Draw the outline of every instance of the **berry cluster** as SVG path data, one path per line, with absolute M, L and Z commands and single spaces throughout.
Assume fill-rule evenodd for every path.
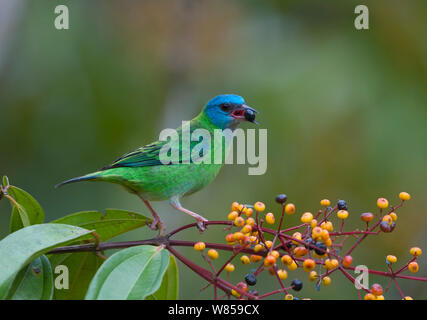
M 396 211 L 411 197 L 407 192 L 399 193 L 400 203 L 394 207 L 389 205 L 388 199 L 382 198 L 377 199 L 378 213 L 362 213 L 360 218 L 367 226 L 362 230 L 344 231 L 344 224 L 349 215 L 349 210 L 346 201 L 340 199 L 332 208 L 330 200 L 324 199 L 320 201 L 321 208 L 317 213 L 305 212 L 300 216 L 301 224 L 289 227 L 283 227 L 287 215 L 296 214 L 295 204 L 287 203 L 287 196 L 283 194 L 277 196 L 275 201 L 281 205 L 281 214 L 277 217 L 272 212 L 268 212 L 264 203 L 258 201 L 253 205 L 246 205 L 234 202 L 227 216 L 227 222 L 217 221 L 213 224 L 227 224 L 225 239 L 226 245 L 195 243 L 194 249 L 201 252 L 203 258 L 207 261 L 215 275 L 209 285 L 213 284 L 215 288 L 215 299 L 233 296 L 240 299 L 259 299 L 282 293 L 284 299 L 288 300 L 299 299 L 293 295 L 302 289 L 304 282 L 294 277 L 287 285 L 289 275 L 299 267 L 307 273 L 307 279 L 318 287 L 331 285 L 333 272 L 340 271 L 353 283 L 357 280 L 347 271 L 355 269 L 351 252 L 369 235 L 392 232 L 396 228 L 397 216 Z M 412 299 L 404 295 L 396 280 L 398 278 L 427 281 L 427 279 L 401 274 L 407 270 L 415 274 L 420 269 L 416 260 L 422 253 L 421 248 L 416 247 L 409 249 L 413 258 L 395 272 L 391 266 L 397 262 L 397 258 L 391 254 L 386 257 L 388 271 L 368 270 L 369 273 L 381 275 L 390 280 L 385 290 L 380 284 L 375 283 L 369 288 L 363 287 L 357 292 L 360 299 L 360 290 L 365 290 L 364 300 L 383 300 L 392 282 L 396 285 L 403 299 Z M 258 275 L 265 271 L 277 278 L 279 288 L 262 294 L 253 289 L 256 285 Z M 243 280 L 234 285 L 230 281 L 230 274 L 241 264 L 252 271 L 247 273 Z M 227 273 L 227 280 L 230 284 L 226 292 L 225 296 L 217 297 L 216 282 L 223 271 Z M 214 261 L 220 256 L 217 249 L 231 251 L 232 254 L 217 272 L 214 266 Z M 349 239 L 356 239 L 346 252 L 342 255 L 344 244 Z M 205 247 L 210 247 L 206 254 Z

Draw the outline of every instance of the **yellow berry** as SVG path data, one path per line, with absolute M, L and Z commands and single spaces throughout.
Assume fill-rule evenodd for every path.
M 232 243 L 236 240 L 234 236 L 234 234 L 230 234 L 232 233 L 228 234 L 227 235 L 225 238 L 225 239 L 228 243 Z
M 294 249 L 294 253 L 296 257 L 301 257 L 305 256 L 308 252 L 308 249 L 302 246 L 299 246 Z
M 254 204 L 254 209 L 259 212 L 263 212 L 265 209 L 265 204 L 261 202 L 260 203 L 259 201 Z
M 320 227 L 316 227 L 312 229 L 312 238 L 316 240 L 320 240 L 322 237 L 322 229 Z
M 249 218 L 250 217 L 253 215 L 253 209 L 251 208 L 246 208 L 246 212 L 245 210 L 244 214 L 247 215 L 245 216 Z
M 302 236 L 300 232 L 296 232 L 291 236 L 294 238 L 298 240 L 301 240 L 302 238 Z M 298 245 L 300 244 L 300 242 L 293 240 L 292 243 Z
M 285 296 L 285 300 L 293 300 L 294 298 L 292 294 L 286 294 Z
M 208 252 L 208 256 L 213 260 L 216 260 L 217 259 L 219 255 L 217 251 L 214 249 L 210 249 Z
M 321 237 L 323 240 L 326 240 L 330 238 L 328 230 L 324 229 L 326 230 L 322 230 Z
M 238 241 L 239 241 L 243 240 L 244 236 L 245 235 L 241 232 L 235 232 L 234 235 L 234 239 Z
M 322 281 L 323 285 L 327 286 L 330 285 L 331 281 L 331 278 L 328 276 L 326 276 L 322 278 Z
M 312 213 L 308 212 L 307 212 L 303 214 L 301 218 L 301 222 L 305 223 L 309 223 L 313 220 L 313 216 Z
M 375 295 L 371 293 L 368 293 L 364 296 L 364 300 L 376 300 L 376 296 Z
M 382 221 L 386 221 L 389 225 L 391 225 L 393 221 L 392 217 L 389 215 L 384 215 L 384 218 L 383 216 Z
M 248 224 L 246 224 L 241 230 L 241 232 L 245 233 L 243 234 L 250 233 L 252 230 L 252 226 Z
M 298 266 L 295 261 L 292 261 L 292 263 L 288 265 L 288 269 L 291 271 L 292 271 L 298 268 Z
M 379 198 L 377 201 L 377 205 L 380 209 L 384 209 L 388 207 L 389 205 L 389 203 L 387 199 L 383 198 Z
M 288 276 L 287 271 L 283 269 L 281 269 L 277 271 L 277 273 L 279 277 L 281 280 L 285 280 Z
M 280 257 L 280 255 L 278 251 L 274 250 L 272 250 L 270 254 L 276 258 L 276 259 Z
M 256 244 L 254 248 L 254 251 L 257 252 L 258 252 L 264 249 L 264 246 L 261 244 Z
M 290 265 L 293 261 L 292 257 L 288 255 L 283 255 L 285 256 L 282 256 L 281 260 L 283 264 Z
M 234 297 L 239 298 L 240 296 L 240 295 L 236 290 L 232 289 L 231 292 L 231 293 Z
M 389 214 L 394 222 L 397 221 L 398 217 L 396 213 L 394 212 L 392 212 Z
M 416 257 L 421 255 L 422 254 L 422 250 L 418 247 L 412 247 L 410 250 L 410 254 Z
M 202 251 L 204 250 L 206 246 L 204 242 L 198 242 L 194 244 L 194 250 L 198 251 Z
M 328 238 L 325 240 L 326 239 L 323 240 L 324 244 L 328 247 L 331 247 L 332 245 L 332 239 Z
M 285 213 L 289 215 L 294 214 L 295 212 L 295 205 L 291 203 L 288 203 L 285 207 Z
M 413 300 L 413 298 L 409 296 L 405 296 L 402 300 Z
M 313 219 L 310 224 L 311 226 L 311 228 L 315 228 L 316 227 L 318 222 L 317 221 L 316 219 Z
M 314 260 L 310 259 L 305 259 L 307 260 L 304 260 L 303 264 L 303 268 L 305 272 L 308 272 L 314 269 L 316 265 Z
M 233 211 L 229 213 L 227 218 L 229 219 L 227 220 L 235 220 L 238 216 L 239 215 L 238 212 L 234 211 Z
M 347 218 L 349 214 L 347 210 L 340 210 L 337 212 L 337 216 L 338 218 L 343 220 Z
M 417 262 L 413 261 L 414 262 L 409 263 L 408 268 L 409 271 L 413 273 L 414 273 L 418 272 L 419 268 L 419 266 Z
M 240 217 L 235 218 L 234 223 L 236 226 L 241 227 L 245 224 L 245 221 L 243 217 L 239 216 Z
M 245 265 L 248 265 L 250 262 L 250 258 L 248 256 L 244 255 L 240 257 L 241 262 Z
M 266 243 L 265 244 L 267 248 L 271 248 L 273 243 L 271 242 L 273 241 L 268 240 L 264 242 Z
M 225 266 L 225 270 L 228 272 L 233 272 L 235 270 L 235 266 L 233 264 L 229 263 Z
M 331 203 L 329 199 L 324 199 L 320 201 L 321 206 L 328 207 L 326 206 L 330 206 Z
M 392 264 L 397 262 L 397 257 L 393 255 L 387 255 L 387 256 L 386 258 L 389 263 L 393 263 Z
M 315 271 L 311 271 L 309 275 L 309 279 L 312 283 L 313 282 L 318 278 L 317 272 Z
M 400 192 L 399 194 L 399 198 L 404 201 L 410 200 L 411 197 L 409 193 L 405 192 Z
M 376 296 L 376 300 L 385 300 L 384 296 L 382 295 L 378 295 L 380 296 Z
M 265 221 L 269 224 L 271 225 L 275 223 L 275 219 L 274 214 L 270 212 L 271 213 L 267 213 L 265 217 Z

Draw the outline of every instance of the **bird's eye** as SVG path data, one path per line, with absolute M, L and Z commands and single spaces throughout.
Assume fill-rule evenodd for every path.
M 221 104 L 220 107 L 222 111 L 227 112 L 231 111 L 232 107 L 230 104 Z

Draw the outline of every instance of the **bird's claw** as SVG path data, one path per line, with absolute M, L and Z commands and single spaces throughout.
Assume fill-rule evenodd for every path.
M 198 229 L 200 233 L 202 233 L 207 230 L 207 227 L 206 222 L 209 220 L 197 220 L 197 224 L 196 224 Z
M 157 219 L 153 220 L 150 224 L 149 222 L 148 226 L 151 230 L 155 231 L 159 229 L 158 224 L 159 224 L 159 220 Z

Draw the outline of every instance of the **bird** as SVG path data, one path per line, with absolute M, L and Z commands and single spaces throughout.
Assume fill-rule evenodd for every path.
M 219 148 L 225 148 L 221 160 L 225 158 L 230 149 L 232 136 L 225 135 L 225 140 L 217 141 L 213 143 L 204 142 L 196 139 L 191 139 L 188 150 L 184 150 L 183 136 L 186 129 L 191 134 L 198 132 L 197 129 L 203 129 L 213 136 L 215 130 L 227 130 L 234 132 L 242 122 L 250 122 L 258 124 L 255 120 L 256 110 L 248 106 L 241 96 L 233 94 L 221 94 L 209 100 L 200 113 L 188 123 L 188 127 L 184 127 L 184 122 L 176 130 L 175 138 L 160 140 L 140 147 L 123 155 L 108 165 L 94 172 L 64 181 L 55 186 L 57 188 L 67 184 L 84 181 L 99 181 L 119 184 L 127 191 L 138 196 L 145 204 L 150 211 L 154 218 L 149 226 L 153 230 L 165 231 L 165 225 L 151 206 L 150 201 L 163 201 L 168 200 L 172 207 L 189 215 L 196 219 L 196 226 L 202 233 L 206 228 L 207 219 L 200 215 L 183 207 L 180 201 L 182 197 L 190 195 L 204 188 L 214 180 L 223 165 L 224 161 L 212 161 L 212 154 Z M 166 156 L 172 154 L 180 156 L 173 161 L 165 161 Z M 206 157 L 210 157 L 211 161 L 207 161 Z

